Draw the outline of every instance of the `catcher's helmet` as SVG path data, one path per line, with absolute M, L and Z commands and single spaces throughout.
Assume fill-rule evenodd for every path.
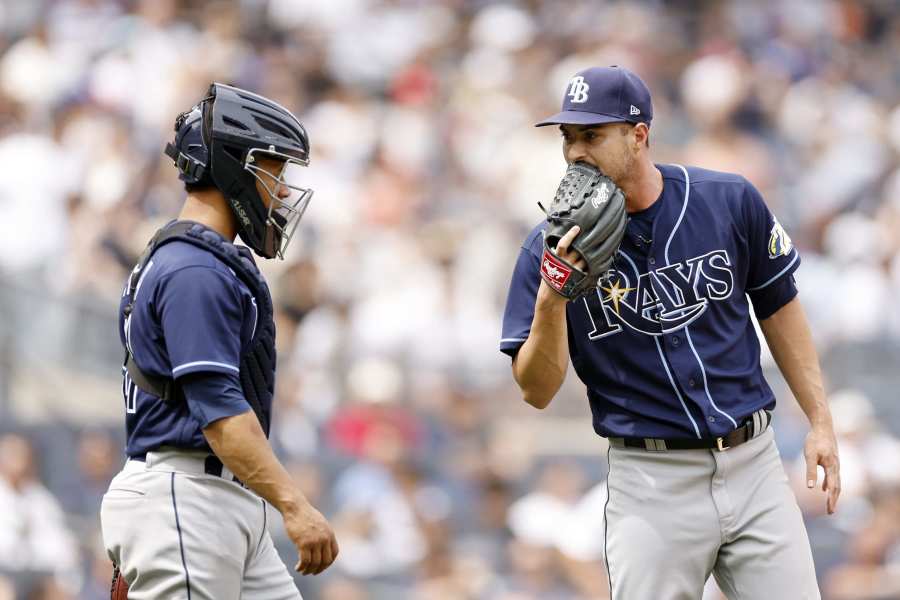
M 213 82 L 206 98 L 176 119 L 174 143 L 168 143 L 164 152 L 174 160 L 181 180 L 189 184 L 208 184 L 217 187 L 229 203 L 236 219 L 240 238 L 260 256 L 284 258 L 284 252 L 312 196 L 312 190 L 291 184 L 298 167 L 307 166 L 309 159 L 309 140 L 303 125 L 287 109 L 268 99 L 244 90 Z M 258 163 L 260 158 L 270 158 L 283 163 L 280 173 L 268 173 L 268 179 L 260 176 L 264 170 Z M 290 196 L 285 199 L 279 198 L 271 185 L 273 181 L 290 189 Z M 268 208 L 256 188 L 257 181 L 261 182 L 269 197 Z

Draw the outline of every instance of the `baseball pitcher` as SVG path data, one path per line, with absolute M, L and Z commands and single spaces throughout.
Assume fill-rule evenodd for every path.
M 514 269 L 503 321 L 501 351 L 511 356 L 513 374 L 528 404 L 544 409 L 559 389 L 571 360 L 587 391 L 596 433 L 609 439 L 605 547 L 611 595 L 614 600 L 698 599 L 711 572 L 731 600 L 795 600 L 819 598 L 811 551 L 799 509 L 782 466 L 770 424 L 776 400 L 761 371 L 759 341 L 751 321 L 751 306 L 778 366 L 812 425 L 805 446 L 808 487 L 816 486 L 818 465 L 823 466 L 828 513 L 834 512 L 840 491 L 838 451 L 816 354 L 793 275 L 800 264 L 799 254 L 755 187 L 739 175 L 677 165 L 653 164 L 650 155 L 651 96 L 638 75 L 615 66 L 583 70 L 568 82 L 561 112 L 537 124 L 559 126 L 568 170 L 541 223 L 526 238 Z

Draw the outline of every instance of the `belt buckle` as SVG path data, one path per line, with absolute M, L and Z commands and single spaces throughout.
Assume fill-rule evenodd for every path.
M 718 451 L 723 452 L 731 448 L 731 446 L 727 446 L 726 447 L 725 442 L 723 437 L 718 437 L 716 440 L 716 446 Z

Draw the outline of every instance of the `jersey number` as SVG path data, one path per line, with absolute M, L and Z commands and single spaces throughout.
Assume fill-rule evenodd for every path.
M 137 387 L 125 369 L 123 367 L 123 381 L 122 390 L 125 402 L 126 414 L 132 414 L 136 413 L 136 407 Z

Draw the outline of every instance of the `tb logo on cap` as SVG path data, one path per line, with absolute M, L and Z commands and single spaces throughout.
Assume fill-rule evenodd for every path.
M 570 82 L 569 92 L 567 94 L 572 103 L 585 103 L 588 99 L 589 85 L 584 80 L 583 76 L 575 76 Z

